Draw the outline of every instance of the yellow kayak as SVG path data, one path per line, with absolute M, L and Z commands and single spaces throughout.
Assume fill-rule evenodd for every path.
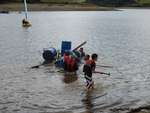
M 25 27 L 30 27 L 31 25 L 31 23 L 27 20 L 23 19 L 22 22 L 22 26 Z
M 23 27 L 30 27 L 32 25 L 29 23 L 24 24 L 26 23 L 22 24 Z

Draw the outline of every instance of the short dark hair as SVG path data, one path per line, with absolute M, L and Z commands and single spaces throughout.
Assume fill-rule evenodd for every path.
M 87 54 L 84 56 L 90 58 L 90 56 L 91 55 Z
M 67 57 L 68 55 L 69 57 L 70 53 L 69 51 L 65 51 L 64 53 Z
M 99 56 L 95 53 L 94 54 L 93 53 L 91 57 L 93 58 L 91 59 L 95 59 Z
M 90 58 L 90 56 L 91 55 L 87 54 L 84 56 Z

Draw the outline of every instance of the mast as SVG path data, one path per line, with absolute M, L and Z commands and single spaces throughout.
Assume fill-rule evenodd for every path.
M 25 17 L 27 21 L 28 17 L 27 12 L 28 11 L 27 8 L 27 4 L 26 0 L 24 0 L 25 12 Z
M 22 20 L 22 23 L 23 27 L 30 27 L 31 25 L 31 24 L 28 20 L 28 16 L 27 11 L 28 13 L 27 6 L 27 2 L 28 1 L 24 0 L 25 13 L 25 19 Z

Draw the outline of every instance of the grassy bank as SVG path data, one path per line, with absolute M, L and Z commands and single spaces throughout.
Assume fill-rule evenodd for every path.
M 71 4 L 58 4 L 54 3 L 56 4 L 52 3 L 54 4 L 41 3 L 37 3 L 33 4 L 28 4 L 28 10 L 31 11 L 108 11 L 117 10 L 111 7 L 103 7 L 92 4 L 82 3 L 84 4 L 75 4 L 77 3 Z M 22 3 L 6 3 L 8 4 L 4 3 L 6 4 L 0 4 L 0 11 L 23 11 L 24 9 L 24 4 Z
M 123 7 L 121 6 L 125 7 L 127 6 L 136 7 L 146 7 L 144 6 L 149 7 L 150 5 L 150 0 L 27 0 L 27 3 L 39 3 L 54 4 L 82 4 L 86 3 L 89 4 L 93 4 L 102 6 L 115 7 Z M 24 1 L 22 0 L 0 0 L 0 4 L 3 3 L 21 3 Z
M 136 0 L 137 4 L 137 6 L 144 7 L 150 7 L 150 0 Z
M 41 3 L 82 3 L 86 2 L 86 0 L 40 0 Z

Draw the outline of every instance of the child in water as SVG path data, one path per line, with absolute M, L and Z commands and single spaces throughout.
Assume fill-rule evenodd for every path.
M 84 60 L 85 60 L 84 66 L 83 67 L 83 71 L 85 76 L 86 82 L 86 87 L 88 90 L 92 88 L 93 88 L 94 83 L 92 79 L 92 74 L 95 70 L 96 66 L 96 62 L 98 58 L 98 55 L 96 54 L 92 54 L 91 58 L 91 60 L 89 55 L 86 55 Z
M 86 64 L 86 61 L 90 59 L 90 54 L 89 56 L 88 54 L 84 56 L 84 60 Z

